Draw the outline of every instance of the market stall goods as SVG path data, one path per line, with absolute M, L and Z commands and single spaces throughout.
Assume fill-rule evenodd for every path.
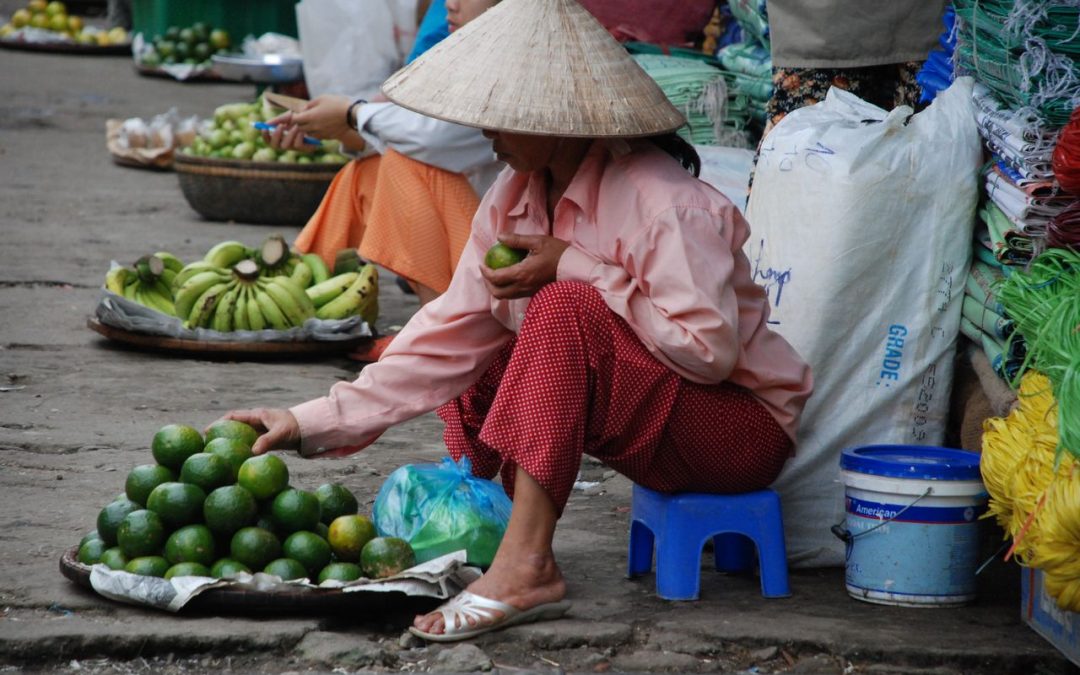
M 83 17 L 69 14 L 67 6 L 59 0 L 31 0 L 27 5 L 14 11 L 7 23 L 0 26 L 0 45 L 32 47 L 36 45 L 46 49 L 50 47 L 60 48 L 64 46 L 105 48 L 112 47 L 125 47 L 130 45 L 130 39 L 126 30 L 119 26 L 107 29 L 87 25 Z
M 223 29 L 214 27 L 204 22 L 196 22 L 188 26 L 169 26 L 162 35 L 156 35 L 144 43 L 143 49 L 134 55 L 137 65 L 149 68 L 155 68 L 163 64 L 173 64 L 182 63 L 191 65 L 210 66 L 212 55 L 226 52 L 232 43 L 229 33 Z
M 113 266 L 106 275 L 105 290 L 164 314 L 181 318 L 186 329 L 205 328 L 221 332 L 242 331 L 283 330 L 302 325 L 309 319 L 340 320 L 358 315 L 372 326 L 378 315 L 378 273 L 374 265 L 366 264 L 333 276 L 320 257 L 290 250 L 282 237 L 273 234 L 256 250 L 236 240 L 220 241 L 204 255 L 203 259 L 186 264 L 168 251 L 142 257 L 131 266 Z
M 251 456 L 248 442 L 258 436 L 252 427 L 233 421 L 218 421 L 207 430 L 208 443 L 199 431 L 185 424 L 168 424 L 156 433 L 151 444 L 153 463 L 136 466 L 127 475 L 123 493 L 97 513 L 94 529 L 78 543 L 77 561 L 85 565 L 104 564 L 111 569 L 142 575 L 169 578 L 189 575 L 222 578 L 260 571 L 288 579 L 352 581 L 363 576 L 370 579 L 388 577 L 412 566 L 413 554 L 406 541 L 377 537 L 369 519 L 356 513 L 357 498 L 342 484 L 328 483 L 311 492 L 291 485 L 286 461 L 273 454 Z M 248 451 L 234 479 L 229 472 L 227 461 L 210 446 L 229 440 Z M 334 505 L 345 510 L 328 525 L 321 521 L 323 504 Z M 358 555 L 337 555 L 346 551 L 359 551 Z

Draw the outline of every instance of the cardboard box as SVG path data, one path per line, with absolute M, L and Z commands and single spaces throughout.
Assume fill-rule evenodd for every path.
M 1060 609 L 1053 598 L 1044 589 L 1042 571 L 1034 568 L 1021 568 L 1021 612 L 1023 620 L 1034 630 L 1052 644 L 1065 656 L 1076 665 L 1080 666 L 1080 613 L 1072 612 Z

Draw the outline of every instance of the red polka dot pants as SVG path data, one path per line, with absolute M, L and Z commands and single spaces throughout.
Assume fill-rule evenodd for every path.
M 437 409 L 446 426 L 444 438 L 452 457 L 469 456 L 475 475 L 491 479 L 501 470 L 504 487 L 512 498 L 515 469 L 519 465 L 546 491 L 561 514 L 573 486 L 583 453 L 592 455 L 639 484 L 662 492 L 684 491 L 734 493 L 762 489 L 773 482 L 792 451 L 792 442 L 768 411 L 744 388 L 734 384 L 702 385 L 685 380 L 654 358 L 623 319 L 611 311 L 595 288 L 579 282 L 555 282 L 544 287 L 530 302 L 519 334 L 499 354 L 482 377 L 462 395 Z

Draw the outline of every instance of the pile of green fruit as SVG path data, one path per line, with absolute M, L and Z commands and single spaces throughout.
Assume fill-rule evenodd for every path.
M 186 264 L 170 253 L 160 252 L 140 258 L 132 267 L 115 266 L 106 274 L 105 289 L 149 308 L 182 319 L 185 328 L 207 328 L 222 332 L 271 329 L 283 330 L 302 325 L 309 318 L 336 320 L 359 316 L 372 326 L 378 315 L 378 275 L 376 266 L 362 261 L 352 248 L 339 252 L 332 271 L 317 254 L 300 254 L 289 249 L 282 237 L 273 234 L 256 250 L 238 241 L 221 242 L 210 249 L 202 260 Z
M 285 112 L 261 98 L 253 103 L 233 103 L 220 106 L 215 110 L 211 124 L 200 130 L 199 136 L 182 151 L 186 155 L 211 158 L 248 160 L 258 162 L 275 162 L 305 164 L 318 163 L 334 165 L 344 164 L 349 159 L 340 153 L 340 142 L 336 140 L 322 140 L 319 145 L 311 145 L 311 152 L 301 152 L 294 150 L 276 150 L 267 144 L 260 130 L 253 127 L 253 123 L 265 122 Z
M 155 463 L 136 466 L 127 475 L 123 494 L 99 510 L 95 529 L 84 536 L 78 548 L 77 561 L 87 565 L 102 563 L 112 569 L 156 577 L 193 576 L 227 578 L 242 572 L 265 572 L 287 580 L 304 579 L 318 583 L 331 579 L 348 582 L 362 577 L 372 579 L 389 577 L 416 564 L 414 553 L 406 540 L 378 536 L 371 519 L 358 514 L 358 500 L 343 484 L 327 483 L 310 492 L 290 486 L 286 463 L 277 454 L 252 455 L 250 448 L 258 433 L 251 427 L 238 421 L 222 420 L 210 425 L 205 436 L 190 426 L 173 424 L 161 428 L 153 438 L 151 452 Z
M 130 38 L 123 27 L 117 26 L 106 30 L 91 26 L 86 26 L 83 17 L 69 14 L 67 6 L 59 0 L 29 0 L 27 6 L 14 11 L 8 22 L 0 26 L 0 39 L 7 38 L 21 29 L 28 28 L 51 31 L 60 40 L 77 42 L 81 44 L 101 47 L 127 44 Z
M 227 51 L 231 44 L 231 39 L 227 31 L 213 27 L 204 22 L 198 22 L 186 27 L 170 26 L 163 35 L 156 35 L 149 42 L 148 47 L 135 57 L 139 66 L 153 68 L 169 64 L 184 64 L 210 66 L 212 55 Z

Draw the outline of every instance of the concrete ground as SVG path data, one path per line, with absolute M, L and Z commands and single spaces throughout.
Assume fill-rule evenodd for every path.
M 127 470 L 148 460 L 153 432 L 167 423 L 207 424 L 228 409 L 256 405 L 286 406 L 322 394 L 334 381 L 355 376 L 357 364 L 337 356 L 286 361 L 207 360 L 129 350 L 103 339 L 85 327 L 110 260 L 126 261 L 162 248 L 190 260 L 227 237 L 256 243 L 274 231 L 292 239 L 296 229 L 205 222 L 185 203 L 175 176 L 114 166 L 105 149 L 105 119 L 159 114 L 175 106 L 182 115 L 208 115 L 216 105 L 252 98 L 253 86 L 181 83 L 138 76 L 125 57 L 78 57 L 6 51 L 0 54 L 0 468 L 0 669 L 7 671 L 119 673 L 373 671 L 631 672 L 952 673 L 1069 673 L 1075 668 L 1020 620 L 1019 567 L 995 561 L 981 576 L 978 602 L 956 609 L 914 609 L 866 604 L 845 594 L 842 569 L 793 570 L 790 599 L 763 600 L 756 579 L 703 570 L 701 601 L 677 604 L 656 598 L 652 577 L 625 579 L 629 483 L 594 464 L 586 464 L 584 477 L 600 486 L 573 495 L 556 537 L 557 555 L 567 575 L 573 611 L 563 620 L 506 630 L 457 647 L 426 646 L 403 635 L 408 611 L 356 611 L 333 615 L 220 613 L 170 615 L 111 602 L 66 580 L 58 571 L 59 556 L 93 526 L 98 509 L 121 491 Z M 437 460 L 442 454 L 440 421 L 432 413 L 390 431 L 369 450 L 344 460 L 287 459 L 296 484 L 311 489 L 327 480 L 342 481 L 369 504 L 387 474 L 402 463 Z M 404 323 L 418 305 L 391 283 L 383 283 L 381 329 Z

